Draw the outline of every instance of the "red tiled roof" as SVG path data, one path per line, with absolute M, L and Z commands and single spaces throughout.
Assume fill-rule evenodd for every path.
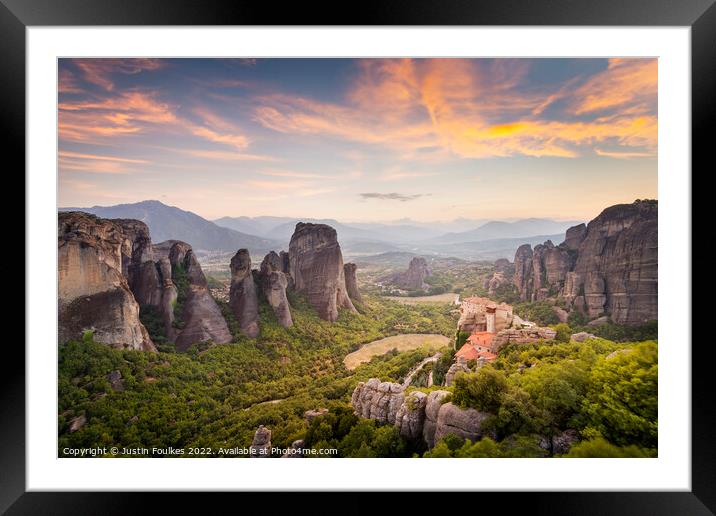
M 478 358 L 479 354 L 477 350 L 472 344 L 467 343 L 462 346 L 460 350 L 456 352 L 456 357 L 463 357 L 467 360 L 473 360 Z
M 484 351 L 478 351 L 476 347 L 466 342 L 456 354 L 456 357 L 463 357 L 467 360 L 476 360 L 479 358 L 483 358 L 487 361 L 490 362 L 494 361 L 497 357 L 497 355 L 490 352 Z
M 489 332 L 475 332 L 468 337 L 467 342 L 473 345 L 477 345 L 485 347 L 490 347 L 494 336 L 494 334 Z

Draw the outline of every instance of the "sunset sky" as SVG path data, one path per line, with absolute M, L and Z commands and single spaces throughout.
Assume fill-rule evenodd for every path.
M 504 219 L 534 217 L 589 220 L 609 205 L 657 196 L 657 60 L 650 59 L 60 59 L 59 64 L 59 205 L 85 207 L 156 199 L 211 219 L 223 216 L 264 215 L 337 219 L 341 221 L 387 221 L 405 218 L 427 221 L 473 218 Z

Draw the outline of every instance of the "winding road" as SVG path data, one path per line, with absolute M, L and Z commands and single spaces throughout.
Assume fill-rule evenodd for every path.
M 436 354 L 427 358 L 422 361 L 409 372 L 402 384 L 403 388 L 407 388 L 410 384 L 415 374 L 426 364 L 432 362 L 436 362 L 442 355 L 441 351 L 436 353 Z

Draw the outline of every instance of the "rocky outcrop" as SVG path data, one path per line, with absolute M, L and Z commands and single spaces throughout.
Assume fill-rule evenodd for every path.
M 386 382 L 382 382 L 376 378 L 372 378 L 366 382 L 360 382 L 355 389 L 352 395 L 351 402 L 356 415 L 365 418 L 373 419 L 381 423 L 395 424 L 397 413 L 404 400 L 404 390 L 402 386 L 396 383 Z
M 544 327 L 532 327 L 530 328 L 523 328 L 519 329 L 515 328 L 506 329 L 498 332 L 492 340 L 493 352 L 498 353 L 501 348 L 510 343 L 525 344 L 534 343 L 545 340 L 553 340 L 556 335 L 556 331 L 550 328 Z
M 256 338 L 259 334 L 258 311 L 258 300 L 255 283 L 251 269 L 251 259 L 248 250 L 244 249 L 240 249 L 231 260 L 230 266 L 231 272 L 231 282 L 229 298 L 230 298 L 229 304 L 238 322 L 242 333 L 249 338 Z
M 533 278 L 533 252 L 530 244 L 524 244 L 517 249 L 514 261 L 515 271 L 512 279 L 520 294 L 520 299 L 523 301 L 531 300 L 534 285 Z
M 657 319 L 658 267 L 658 201 L 646 200 L 630 204 L 618 205 L 608 208 L 588 224 L 586 234 L 579 247 L 577 259 L 573 269 L 574 274 L 568 292 L 565 288 L 564 297 L 571 303 L 581 306 L 591 319 L 607 312 L 613 322 L 624 324 L 638 324 Z
M 124 391 L 125 388 L 121 373 L 119 370 L 112 370 L 107 376 L 107 378 L 113 391 L 118 392 Z
M 87 419 L 85 415 L 80 415 L 73 418 L 69 421 L 69 433 L 73 433 L 81 429 L 87 423 Z
M 400 434 L 407 439 L 416 440 L 422 437 L 425 415 L 425 409 L 427 401 L 427 395 L 419 391 L 413 391 L 407 395 L 398 410 L 395 417 L 395 425 L 398 429 Z
M 267 458 L 271 456 L 271 430 L 262 425 L 260 425 L 255 434 L 251 445 L 249 449 L 250 457 L 253 458 Z
M 616 205 L 606 209 L 586 226 L 582 224 L 568 229 L 564 242 L 557 247 L 548 241 L 532 250 L 529 245 L 522 245 L 516 252 L 514 282 L 519 291 L 521 299 L 533 301 L 550 297 L 560 297 L 566 300 L 568 309 L 582 312 L 592 319 L 608 314 L 611 321 L 621 324 L 640 324 L 657 318 L 658 266 L 658 203 L 654 200 L 638 200 L 631 204 Z
M 579 441 L 579 435 L 577 431 L 573 429 L 568 429 L 560 433 L 552 436 L 542 436 L 539 441 L 539 446 L 543 449 L 548 452 L 550 456 L 566 454 L 574 444 Z
M 435 444 L 435 434 L 437 426 L 439 411 L 443 404 L 448 400 L 451 395 L 450 391 L 440 390 L 429 392 L 426 402 L 424 423 L 423 428 L 423 439 L 429 448 L 433 448 Z
M 186 349 L 195 342 L 210 340 L 219 343 L 231 342 L 231 335 L 218 307 L 209 293 L 205 276 L 190 246 L 184 242 L 169 241 L 153 245 L 146 225 L 138 220 L 120 219 L 105 220 L 84 213 L 72 212 L 59 214 L 60 338 L 75 338 L 85 330 L 93 330 L 95 340 L 119 347 L 134 349 L 156 350 L 139 317 L 140 309 L 155 309 L 162 319 L 167 340 L 175 342 L 178 350 Z M 175 282 L 177 273 L 182 277 L 182 293 Z M 174 306 L 180 302 L 181 313 L 177 314 Z
M 184 351 L 195 343 L 209 341 L 219 344 L 231 342 L 232 337 L 221 311 L 210 294 L 205 276 L 191 246 L 183 242 L 175 242 L 170 249 L 169 258 L 173 278 L 182 272 L 186 279 L 186 285 L 178 285 L 177 301 L 184 299 L 180 315 L 181 327 L 176 335 L 175 342 L 177 351 Z
M 414 440 L 423 439 L 431 449 L 438 440 L 449 434 L 453 434 L 474 441 L 484 436 L 483 423 L 491 415 L 472 409 L 464 409 L 447 402 L 450 393 L 446 391 L 433 391 L 427 395 L 419 391 L 414 391 L 405 395 L 403 389 L 398 383 L 383 382 L 373 377 L 367 383 L 360 382 L 354 390 L 351 401 L 355 414 L 361 417 L 373 419 L 382 424 L 394 424 L 404 438 Z
M 566 248 L 572 250 L 578 250 L 587 233 L 587 226 L 583 223 L 578 225 L 571 227 L 566 231 L 565 240 L 563 243 Z
M 118 348 L 155 351 L 154 345 L 139 317 L 139 306 L 129 286 L 128 273 L 142 267 L 140 262 L 147 249 L 133 230 L 144 224 L 136 220 L 130 225 L 124 222 L 102 219 L 82 212 L 66 212 L 58 214 L 58 325 L 60 342 L 81 338 L 85 331 L 92 331 L 94 340 Z
M 454 382 L 455 377 L 458 372 L 470 372 L 466 362 L 465 357 L 459 356 L 456 360 L 450 367 L 447 372 L 445 376 L 445 386 L 451 386 Z
M 572 334 L 570 339 L 573 341 L 578 342 L 584 342 L 585 340 L 597 338 L 595 335 L 587 332 L 577 332 L 579 333 Z
M 304 412 L 304 418 L 309 424 L 317 417 L 322 416 L 329 412 L 327 408 L 320 408 L 316 409 L 308 410 Z
M 305 447 L 305 442 L 303 439 L 299 439 L 292 442 L 290 447 L 282 456 L 282 458 L 303 458 L 303 451 Z
M 362 304 L 362 297 L 358 288 L 356 274 L 357 266 L 353 263 L 346 263 L 344 266 L 344 273 L 347 293 L 351 300 L 355 303 Z
M 431 271 L 424 257 L 414 257 L 410 262 L 407 271 L 394 275 L 390 282 L 394 285 L 400 288 L 410 290 L 424 290 L 430 287 L 425 283 L 425 279 L 431 275 Z
M 298 222 L 289 244 L 289 266 L 295 292 L 304 293 L 308 302 L 317 312 L 322 319 L 334 322 L 338 317 L 338 311 L 341 307 L 356 312 L 347 292 L 345 281 L 343 260 L 335 229 L 327 225 Z
M 260 284 L 264 295 L 267 301 L 272 308 L 278 320 L 279 324 L 286 328 L 290 327 L 293 323 L 289 303 L 286 294 L 286 290 L 288 286 L 288 281 L 283 269 L 283 261 L 279 255 L 272 251 L 266 255 L 260 267 Z
M 437 442 L 441 439 L 449 434 L 453 434 L 473 442 L 480 439 L 483 435 L 484 431 L 482 427 L 484 422 L 490 415 L 489 413 L 481 412 L 471 408 L 463 409 L 449 402 L 442 405 L 438 413 L 438 417 L 433 441 Z

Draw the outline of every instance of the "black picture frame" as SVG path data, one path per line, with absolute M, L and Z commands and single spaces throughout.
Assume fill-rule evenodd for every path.
M 24 169 L 25 107 L 25 28 L 34 26 L 179 25 L 489 25 L 513 26 L 534 25 L 569 26 L 691 26 L 692 118 L 692 182 L 695 170 L 713 169 L 711 155 L 716 95 L 716 0 L 494 0 L 490 1 L 442 0 L 362 1 L 351 9 L 349 4 L 335 3 L 330 5 L 294 3 L 275 4 L 243 1 L 145 0 L 0 0 L 0 122 L 7 152 L 15 158 L 15 170 Z M 509 497 L 509 509 L 523 508 L 533 514 L 712 514 L 716 509 L 716 450 L 711 439 L 714 404 L 711 398 L 711 343 L 707 340 L 692 349 L 692 492 L 492 493 L 480 493 L 479 507 L 488 507 L 495 497 Z M 183 494 L 159 495 L 116 493 L 25 493 L 25 354 L 22 346 L 5 342 L 0 419 L 0 510 L 12 514 L 130 514 L 148 509 L 146 496 L 161 497 L 161 504 L 181 502 L 183 510 L 206 509 L 205 501 L 189 501 Z M 354 497 L 351 505 L 357 509 L 366 502 Z M 684 335 L 684 347 L 691 346 L 692 335 Z M 211 506 L 217 506 L 214 492 Z M 701 264 L 694 260 L 694 270 Z

